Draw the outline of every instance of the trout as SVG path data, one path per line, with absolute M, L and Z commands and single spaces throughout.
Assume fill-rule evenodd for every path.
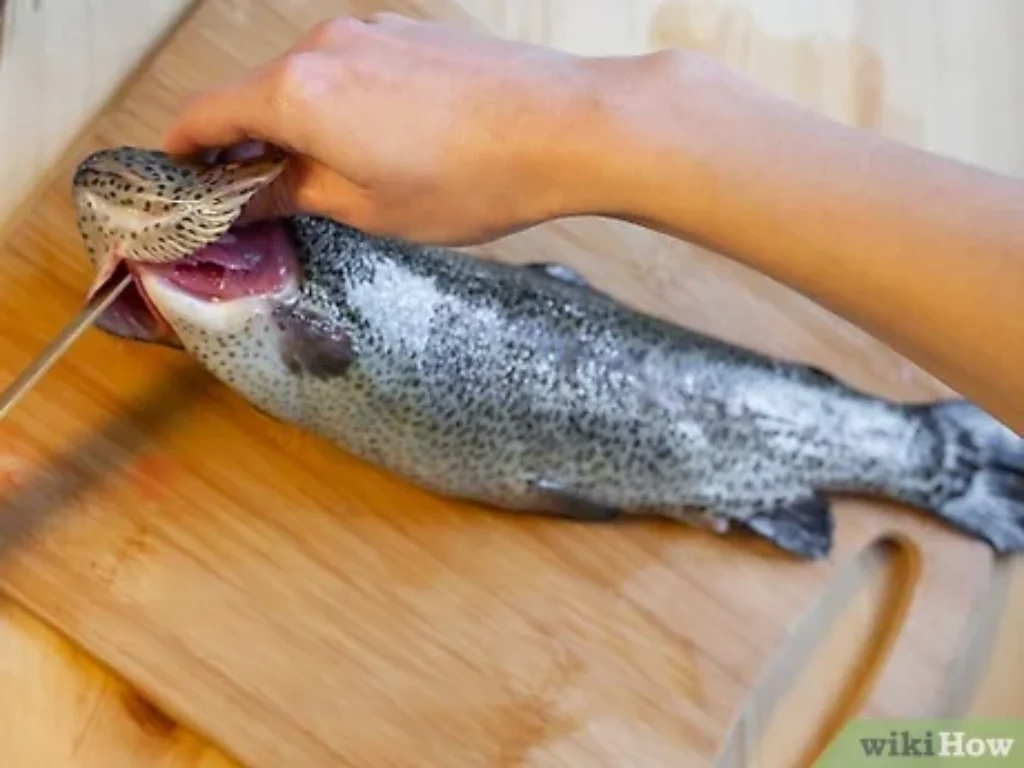
M 127 271 L 134 281 L 96 324 L 104 331 L 125 338 L 171 345 L 194 357 L 210 374 L 272 418 L 310 430 L 357 456 L 432 492 L 506 510 L 594 522 L 657 516 L 723 533 L 742 528 L 799 558 L 819 559 L 831 553 L 835 528 L 829 499 L 838 494 L 876 496 L 923 510 L 1001 553 L 1024 548 L 1024 440 L 965 399 L 905 404 L 856 389 L 813 365 L 766 356 L 628 307 L 567 266 L 555 263 L 509 264 L 450 249 L 372 235 L 330 219 L 307 215 L 239 225 L 243 205 L 283 169 L 282 156 L 213 164 L 178 160 L 154 150 L 121 147 L 96 151 L 78 165 L 72 183 L 79 232 L 97 274 L 91 290 Z

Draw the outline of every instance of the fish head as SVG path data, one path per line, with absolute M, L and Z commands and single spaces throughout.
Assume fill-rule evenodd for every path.
M 124 337 L 170 345 L 185 350 L 215 376 L 267 412 L 286 418 L 295 416 L 301 404 L 295 393 L 300 375 L 306 373 L 322 381 L 345 373 L 352 354 L 348 335 L 319 314 L 296 310 L 305 271 L 289 221 L 238 222 L 245 204 L 262 187 L 270 183 L 282 168 L 280 161 L 258 158 L 208 166 L 182 162 L 157 151 L 122 148 L 101 151 L 85 159 L 75 173 L 74 192 L 80 233 L 97 274 L 91 291 L 127 272 L 133 280 L 95 324 L 103 330 Z M 312 303 L 329 309 L 327 302 Z
M 283 228 L 277 222 L 239 226 L 237 221 L 246 203 L 284 169 L 284 158 L 272 155 L 215 164 L 181 160 L 156 150 L 129 147 L 98 150 L 81 161 L 73 176 L 72 193 L 80 236 L 96 273 L 88 295 L 128 271 L 134 280 L 96 321 L 98 328 L 118 336 L 187 347 L 179 332 L 186 324 L 177 316 L 181 311 L 195 312 L 202 303 L 208 315 L 216 305 L 223 326 L 227 315 L 237 316 L 248 308 L 243 300 L 290 288 L 296 277 L 297 266 L 283 241 Z

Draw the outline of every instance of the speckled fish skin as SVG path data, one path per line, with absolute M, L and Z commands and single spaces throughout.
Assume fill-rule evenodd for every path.
M 561 265 L 517 266 L 478 258 L 463 252 L 375 237 L 322 217 L 296 217 L 285 221 L 301 267 L 300 278 L 273 294 L 217 306 L 203 304 L 142 276 L 145 291 L 189 354 L 258 408 L 276 418 L 315 431 L 347 450 L 432 491 L 508 509 L 599 521 L 652 514 L 724 532 L 733 525 L 746 529 L 801 557 L 825 557 L 832 549 L 833 525 L 827 495 L 847 492 L 874 495 L 921 507 L 1002 552 L 1024 548 L 1024 442 L 970 403 L 955 401 L 905 406 L 863 393 L 808 365 L 769 358 L 628 308 Z M 170 161 L 148 152 L 150 165 Z

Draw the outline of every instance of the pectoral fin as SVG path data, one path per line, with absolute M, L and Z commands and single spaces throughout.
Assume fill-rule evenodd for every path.
M 344 375 L 356 358 L 351 338 L 346 331 L 330 321 L 310 312 L 288 308 L 275 312 L 274 319 L 280 331 L 279 348 L 283 362 L 294 374 L 304 373 L 322 379 L 331 378 Z

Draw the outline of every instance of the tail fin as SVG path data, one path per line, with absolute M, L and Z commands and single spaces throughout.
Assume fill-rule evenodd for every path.
M 1000 554 L 1024 550 L 1024 439 L 972 404 L 961 401 L 949 401 L 923 407 L 934 422 L 946 449 L 941 478 L 931 508 L 942 518 L 957 528 L 986 541 Z

